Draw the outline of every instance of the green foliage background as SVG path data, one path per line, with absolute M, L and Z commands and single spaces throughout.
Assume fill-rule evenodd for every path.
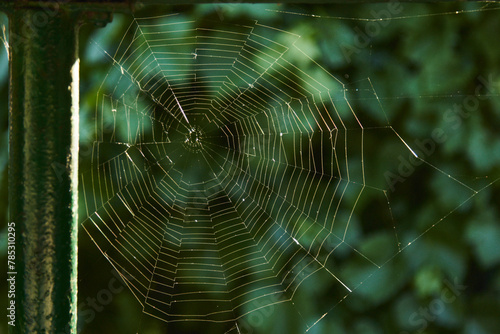
M 144 9 L 137 16 L 178 12 L 190 19 L 212 19 L 215 27 L 223 21 L 257 20 L 271 26 L 301 35 L 301 48 L 326 69 L 351 87 L 363 87 L 369 77 L 393 126 L 410 144 L 430 138 L 436 128 L 442 129 L 447 137 L 426 160 L 474 189 L 481 189 L 500 176 L 500 44 L 498 40 L 500 12 L 492 5 L 480 10 L 484 4 L 416 4 L 402 3 L 399 18 L 379 23 L 380 32 L 368 38 L 366 47 L 359 47 L 347 58 L 344 51 L 357 45 L 358 31 L 367 31 L 367 21 L 345 18 L 373 18 L 373 13 L 387 8 L 388 4 L 319 6 L 307 5 L 226 5 L 212 4 L 201 6 L 159 7 Z M 455 211 L 450 211 L 463 202 L 460 186 L 427 166 L 421 166 L 389 196 L 399 237 L 403 244 L 423 235 L 386 265 L 334 308 L 309 332 L 314 333 L 497 333 L 500 326 L 500 227 L 499 212 L 500 188 L 497 181 Z M 79 246 L 79 328 L 82 333 L 165 333 L 165 324 L 142 314 L 140 306 L 122 282 L 115 281 L 111 267 L 82 230 Z M 112 23 L 102 29 L 87 25 L 81 30 L 81 169 L 88 168 L 93 127 L 91 121 L 98 89 L 110 65 L 104 56 L 89 52 L 91 38 L 105 50 L 114 50 L 130 22 L 130 17 L 116 14 Z M 381 203 L 367 197 L 356 209 L 357 230 L 353 230 L 353 244 L 363 252 L 382 257 L 395 245 L 386 235 L 369 233 L 367 225 L 382 214 Z M 495 88 L 488 95 L 468 117 L 449 120 L 444 116 L 455 104 L 462 105 L 468 96 L 474 96 L 476 87 L 483 85 L 481 80 L 491 78 Z M 0 90 L 2 103 L 0 144 L 7 148 L 7 54 L 3 49 L 0 53 Z M 261 325 L 252 327 L 255 333 L 295 333 L 295 320 L 278 313 L 264 319 Z M 386 169 L 385 153 L 393 149 L 388 141 L 386 145 L 367 146 L 366 161 L 373 161 L 369 173 L 382 175 Z M 379 108 L 377 100 L 354 91 L 349 97 L 355 110 L 374 110 Z M 2 149 L 0 157 L 0 201 L 7 203 L 7 149 Z M 115 292 L 107 305 L 92 306 L 92 301 L 104 289 L 110 290 L 110 282 Z M 342 274 L 351 277 L 362 274 L 362 268 L 353 261 L 342 267 Z M 332 301 L 331 295 L 302 297 L 295 302 L 318 304 Z M 452 301 L 444 302 L 450 291 L 450 282 L 462 288 Z M 265 9 L 314 14 L 323 18 L 285 14 Z M 5 263 L 6 238 L 1 238 L 0 246 Z M 7 217 L 6 205 L 1 205 L 0 216 Z M 437 219 L 446 215 L 446 219 L 433 226 Z M 7 294 L 2 282 L 2 301 Z M 297 54 L 297 65 L 302 61 Z M 456 10 L 466 12 L 455 15 Z

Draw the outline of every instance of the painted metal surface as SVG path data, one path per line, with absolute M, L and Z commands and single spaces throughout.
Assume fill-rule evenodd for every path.
M 70 7 L 74 9 L 97 10 L 111 11 L 130 12 L 148 5 L 168 5 L 191 4 L 214 3 L 214 0 L 184 0 L 180 1 L 170 0 L 83 0 L 46 0 L 42 1 L 30 0 L 2 0 L 0 3 L 0 8 L 14 8 L 32 6 L 40 6 L 57 7 L 61 6 Z M 392 0 L 282 0 L 278 1 L 266 0 L 225 0 L 220 3 L 279 3 L 324 4 L 332 3 L 345 4 L 368 3 L 374 3 L 387 2 Z M 457 2 L 457 0 L 398 0 L 401 2 Z M 478 0 L 460 0 L 473 2 Z M 499 0 L 490 0 L 490 2 L 498 2 Z
M 77 33 L 78 21 L 75 13 L 68 11 L 31 8 L 9 12 L 10 42 L 10 94 L 9 117 L 10 142 L 9 147 L 9 198 L 10 220 L 16 223 L 16 267 L 17 271 L 16 294 L 16 327 L 10 327 L 12 333 L 76 333 L 77 261 L 77 174 L 78 152 L 78 80 Z

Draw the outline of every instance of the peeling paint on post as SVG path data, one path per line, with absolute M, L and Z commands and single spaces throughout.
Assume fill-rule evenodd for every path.
M 77 179 L 78 157 L 78 101 L 79 89 L 78 74 L 79 70 L 77 36 L 78 22 L 76 13 L 57 8 L 53 9 L 31 7 L 12 10 L 9 14 L 10 40 L 10 91 L 9 124 L 10 133 L 9 192 L 10 220 L 16 223 L 16 315 L 15 326 L 9 326 L 12 333 L 76 333 L 77 263 Z M 55 163 L 64 167 L 67 172 L 57 175 L 51 166 Z

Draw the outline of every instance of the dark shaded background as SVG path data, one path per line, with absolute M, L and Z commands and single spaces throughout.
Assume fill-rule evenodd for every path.
M 391 124 L 411 145 L 430 138 L 433 131 L 439 127 L 447 137 L 425 160 L 438 167 L 441 172 L 427 166 L 419 166 L 389 197 L 398 235 L 403 245 L 417 239 L 343 301 L 326 294 L 316 301 L 305 295 L 296 303 L 329 303 L 332 308 L 310 333 L 497 333 L 500 326 L 498 311 L 500 307 L 500 264 L 499 184 L 487 185 L 500 176 L 500 97 L 500 44 L 497 37 L 500 30 L 499 13 L 495 5 L 475 4 L 403 4 L 396 18 L 388 21 L 376 21 L 380 30 L 360 43 L 358 31 L 365 32 L 374 21 L 356 20 L 375 17 L 372 13 L 387 9 L 387 4 L 346 6 L 218 5 L 145 8 L 138 16 L 179 12 L 192 19 L 212 19 L 215 24 L 251 19 L 301 35 L 301 48 L 350 87 L 367 87 L 366 78 L 370 78 Z M 79 239 L 79 329 L 84 333 L 164 333 L 164 323 L 141 313 L 140 304 L 114 275 L 111 267 L 82 230 Z M 130 17 L 116 14 L 113 22 L 102 30 L 86 24 L 81 30 L 81 110 L 81 169 L 88 168 L 93 127 L 91 122 L 97 91 L 110 64 L 103 56 L 89 52 L 89 38 L 106 50 L 114 50 L 130 22 Z M 369 226 L 387 211 L 378 200 L 368 198 L 355 209 L 359 227 L 353 245 L 374 257 L 395 245 L 373 238 Z M 2 103 L 0 144 L 3 148 L 0 157 L 0 201 L 7 204 L 7 53 L 2 49 L 0 53 L 0 91 Z M 293 320 L 276 312 L 251 329 L 256 333 L 294 333 Z M 370 173 L 382 175 L 387 169 L 384 152 L 391 150 L 391 142 L 367 145 L 366 160 L 371 162 Z M 355 110 L 380 109 L 379 101 L 362 89 L 348 96 Z M 484 97 L 467 117 L 451 117 L 454 105 L 463 106 L 468 97 L 474 97 L 477 86 Z M 465 203 L 460 184 L 445 177 L 447 173 L 475 190 L 487 187 Z M 355 261 L 343 265 L 341 275 L 352 277 L 359 274 Z M 97 299 L 104 289 L 112 292 L 112 298 L 103 305 Z M 321 18 L 272 12 L 265 9 L 320 15 Z M 6 237 L 1 237 L 0 246 L 5 264 Z M 7 218 L 7 205 L 0 205 L 0 216 Z M 492 91 L 484 90 L 484 80 L 493 82 Z M 353 47 L 358 51 L 347 57 L 343 51 Z M 5 306 L 6 288 L 2 282 L 1 297 Z M 396 172 L 398 165 L 392 165 L 390 171 Z M 2 235 L 6 235 L 6 227 L 2 224 Z M 390 188 L 385 184 L 376 184 L 381 188 Z

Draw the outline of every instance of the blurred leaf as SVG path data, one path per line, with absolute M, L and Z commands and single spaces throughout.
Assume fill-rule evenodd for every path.
M 500 243 L 500 227 L 498 223 L 498 219 L 493 210 L 485 210 L 480 212 L 480 216 L 474 218 L 467 226 L 466 235 L 467 239 L 472 246 L 480 264 L 487 268 L 500 263 L 500 252 L 498 251 Z
M 438 293 L 442 288 L 442 283 L 443 279 L 441 271 L 436 267 L 425 266 L 420 269 L 415 277 L 415 284 L 417 289 L 417 293 L 422 297 L 430 296 Z

